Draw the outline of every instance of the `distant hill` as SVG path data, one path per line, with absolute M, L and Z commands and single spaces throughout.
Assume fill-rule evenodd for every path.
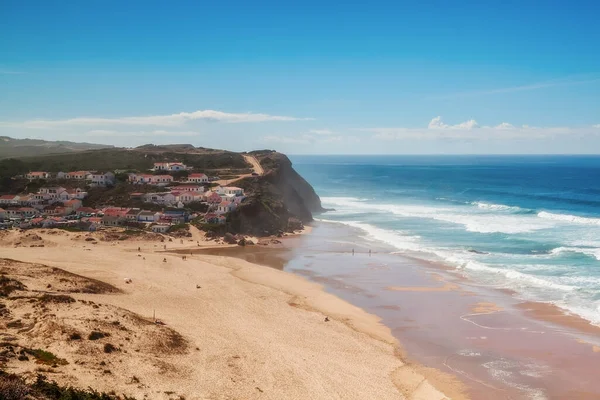
M 70 153 L 97 149 L 112 148 L 115 146 L 86 143 L 78 143 L 66 141 L 48 141 L 36 139 L 17 139 L 4 136 L 0 136 L 0 159 L 11 158 L 16 158 L 49 154 L 53 154 Z

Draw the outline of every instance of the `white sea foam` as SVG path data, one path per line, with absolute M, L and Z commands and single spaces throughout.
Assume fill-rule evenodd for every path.
M 556 221 L 566 222 L 575 224 L 592 225 L 596 225 L 600 226 L 600 218 L 596 218 L 584 217 L 566 214 L 559 214 L 542 211 L 537 214 L 538 217 L 544 219 Z
M 600 248 L 592 248 L 570 247 L 559 247 L 551 250 L 550 253 L 554 255 L 559 255 L 565 253 L 578 253 L 587 255 L 596 258 L 596 260 L 600 260 Z
M 515 212 L 523 210 L 520 207 L 497 204 L 481 202 L 472 202 L 471 204 L 478 207 L 478 208 L 486 210 L 499 211 L 510 211 Z
M 419 236 L 412 236 L 404 234 L 400 231 L 395 231 L 383 229 L 372 225 L 355 221 L 335 221 L 323 219 L 319 219 L 317 221 L 334 223 L 338 223 L 360 229 L 366 233 L 365 239 L 372 240 L 376 240 L 389 245 L 399 250 L 422 252 L 423 248 L 418 243 Z
M 463 225 L 467 231 L 481 233 L 505 233 L 509 234 L 530 232 L 542 229 L 547 229 L 554 226 L 553 221 L 544 221 L 534 217 L 519 215 L 493 214 L 487 213 L 466 213 L 464 207 L 455 206 L 441 207 L 436 207 L 423 205 L 393 204 L 374 203 L 372 201 L 341 197 L 339 198 L 325 198 L 323 202 L 327 207 L 342 207 L 343 212 L 359 209 L 365 212 L 389 213 L 393 215 L 408 218 L 419 218 L 435 220 L 458 225 Z

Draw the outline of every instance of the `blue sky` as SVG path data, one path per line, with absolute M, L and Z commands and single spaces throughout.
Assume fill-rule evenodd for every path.
M 600 5 L 591 1 L 375 1 L 358 3 L 305 1 L 301 2 L 107 1 L 3 1 L 0 7 L 0 135 L 93 142 L 132 146 L 148 143 L 183 143 L 236 150 L 272 148 L 289 153 L 411 154 L 416 153 L 597 153 L 600 145 Z

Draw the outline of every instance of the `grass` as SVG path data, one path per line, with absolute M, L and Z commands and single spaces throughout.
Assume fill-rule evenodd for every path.
M 68 363 L 66 360 L 58 357 L 54 354 L 48 351 L 45 351 L 41 349 L 25 349 L 25 353 L 29 354 L 35 358 L 37 363 L 41 364 L 50 365 L 67 365 Z
M 36 380 L 32 383 L 28 383 L 18 375 L 10 374 L 0 370 L 0 399 L 5 400 L 21 400 L 25 399 L 36 400 L 136 400 L 132 397 L 124 396 L 118 396 L 112 393 L 99 392 L 91 388 L 85 389 L 78 389 L 66 386 L 62 386 L 53 381 L 49 382 L 45 376 L 38 374 Z
M 44 304 L 51 303 L 62 303 L 66 304 L 75 302 L 76 301 L 73 297 L 66 295 L 56 295 L 44 294 L 44 295 L 38 298 L 39 302 Z

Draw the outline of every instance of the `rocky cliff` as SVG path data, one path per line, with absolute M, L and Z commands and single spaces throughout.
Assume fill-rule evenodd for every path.
M 237 233 L 243 233 L 257 235 L 268 235 L 275 234 L 281 231 L 290 231 L 295 229 L 303 223 L 312 221 L 314 213 L 323 212 L 320 199 L 310 184 L 295 171 L 289 158 L 283 154 L 271 151 L 258 151 L 250 153 L 259 161 L 265 172 L 262 176 L 246 178 L 235 183 L 249 194 L 245 202 L 229 217 L 228 224 L 231 230 Z

